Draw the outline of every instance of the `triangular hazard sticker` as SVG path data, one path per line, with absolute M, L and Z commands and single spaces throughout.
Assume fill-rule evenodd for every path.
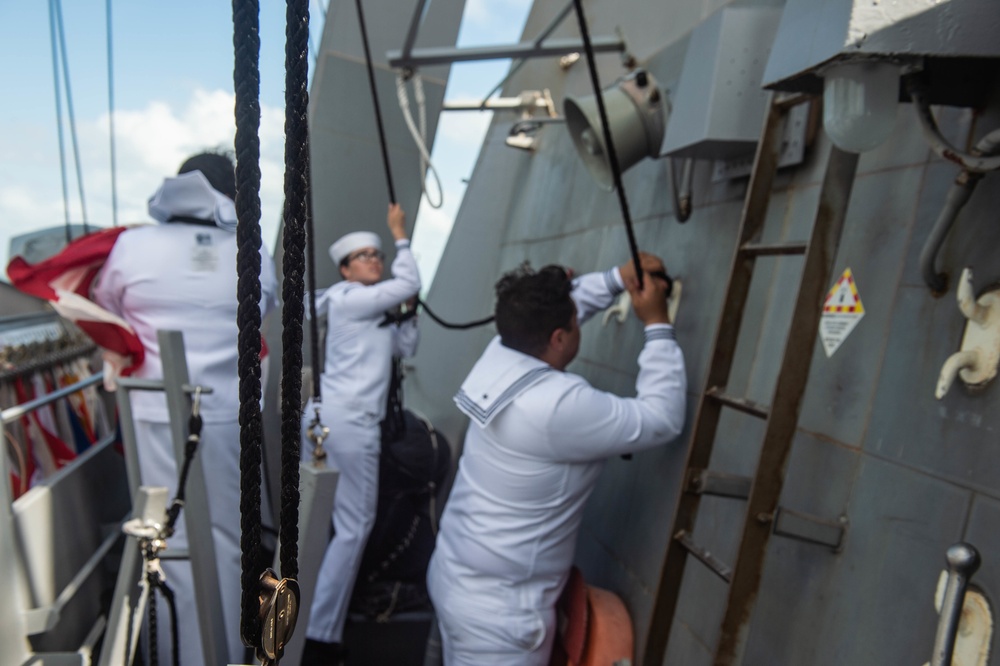
M 847 268 L 828 293 L 824 303 L 824 313 L 864 313 L 864 309 L 850 268 Z
M 865 313 L 851 269 L 847 268 L 829 291 L 825 300 L 820 325 L 820 335 L 827 357 L 831 357 L 856 326 Z

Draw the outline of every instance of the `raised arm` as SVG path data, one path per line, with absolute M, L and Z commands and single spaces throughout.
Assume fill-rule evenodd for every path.
M 390 204 L 387 213 L 387 225 L 395 241 L 396 256 L 391 266 L 392 278 L 372 285 L 353 284 L 343 291 L 339 298 L 338 306 L 344 316 L 360 319 L 376 316 L 388 309 L 395 307 L 412 297 L 416 296 L 421 287 L 417 265 L 411 251 L 405 228 L 405 214 L 398 204 Z
M 559 435 L 551 438 L 555 449 L 552 453 L 559 459 L 570 461 L 593 460 L 619 453 L 631 452 L 670 441 L 678 436 L 683 428 L 686 409 L 686 374 L 683 355 L 676 341 L 673 328 L 668 322 L 665 294 L 665 284 L 646 273 L 642 291 L 638 289 L 637 281 L 630 276 L 628 285 L 636 315 L 645 325 L 645 344 L 638 358 L 639 370 L 636 382 L 637 397 L 625 398 L 595 389 L 581 379 L 576 380 L 572 390 L 562 393 L 557 404 L 550 406 L 552 432 Z

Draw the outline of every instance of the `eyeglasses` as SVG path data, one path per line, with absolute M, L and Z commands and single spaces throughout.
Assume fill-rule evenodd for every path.
M 385 254 L 381 251 L 377 250 L 364 250 L 348 256 L 344 263 L 347 264 L 355 260 L 359 260 L 365 263 L 368 263 L 376 260 L 383 262 L 385 258 Z

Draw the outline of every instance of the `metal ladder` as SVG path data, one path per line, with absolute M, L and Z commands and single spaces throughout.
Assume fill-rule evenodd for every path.
M 759 244 L 782 144 L 784 121 L 789 109 L 811 98 L 801 96 L 781 98 L 772 96 L 755 158 L 742 213 L 739 234 L 707 376 L 706 389 L 700 399 L 670 539 L 660 575 L 642 663 L 648 666 L 663 664 L 689 554 L 730 585 L 714 661 L 715 666 L 739 664 L 745 647 L 752 610 L 760 585 L 767 547 L 772 532 L 838 547 L 844 526 L 778 508 L 778 502 L 810 367 L 825 296 L 839 244 L 858 157 L 831 146 L 810 238 L 803 243 Z M 804 266 L 770 408 L 726 393 L 750 285 L 757 257 L 803 255 Z M 741 477 L 708 469 L 723 407 L 760 418 L 766 422 L 760 454 L 753 477 Z M 691 539 L 702 494 L 747 500 L 736 563 L 730 568 Z

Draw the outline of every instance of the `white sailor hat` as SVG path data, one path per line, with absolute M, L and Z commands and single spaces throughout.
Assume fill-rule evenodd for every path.
M 329 249 L 329 254 L 334 264 L 339 266 L 343 259 L 356 250 L 368 247 L 373 247 L 381 251 L 381 240 L 379 236 L 373 232 L 361 231 L 349 233 L 343 236 L 331 245 Z

